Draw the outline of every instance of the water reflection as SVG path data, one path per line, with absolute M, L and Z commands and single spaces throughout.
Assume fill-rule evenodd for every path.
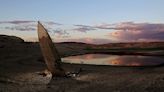
M 133 56 L 123 55 L 125 56 L 114 55 L 98 54 L 87 54 L 83 55 L 73 56 L 63 58 L 63 60 L 62 58 L 63 62 L 72 63 L 89 64 L 102 65 L 110 65 L 125 66 L 145 66 L 158 65 L 164 63 L 164 59 L 159 57 L 145 56 Z

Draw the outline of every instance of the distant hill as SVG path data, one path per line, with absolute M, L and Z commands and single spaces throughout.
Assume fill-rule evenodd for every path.
M 164 41 L 162 42 L 137 42 L 121 43 L 116 43 L 100 44 L 101 45 L 91 44 L 79 42 L 64 42 L 56 43 L 56 45 L 60 45 L 65 47 L 69 47 L 73 49 L 76 48 L 82 49 L 87 48 L 94 48 L 96 49 L 101 48 L 99 49 L 105 48 L 103 49 L 110 48 L 116 49 L 125 48 L 147 48 L 160 47 L 164 47 Z M 3 42 L 8 43 L 20 43 L 24 42 L 24 40 L 18 37 L 14 36 L 0 35 L 0 42 L 3 43 Z M 28 43 L 34 43 L 32 42 L 25 42 Z M 71 47 L 72 46 L 74 47 Z
M 133 48 L 164 48 L 164 42 L 130 42 L 128 43 L 112 43 L 100 45 L 93 47 L 91 48 L 101 48 L 108 49 L 106 48 L 110 49 L 108 48 L 117 49 L 122 49 L 120 48 L 124 49 L 128 48 L 126 49 Z
M 119 43 L 113 43 L 97 45 L 95 44 L 90 44 L 78 42 L 61 42 L 59 43 L 55 43 L 55 45 L 59 52 L 62 57 L 66 56 L 83 54 L 92 53 L 112 54 L 123 55 L 153 55 L 164 56 L 164 42 L 143 42 Z M 14 36 L 12 36 L 0 35 L 0 50 L 1 54 L 5 54 L 6 53 L 8 55 L 6 52 L 12 52 L 16 54 L 17 54 L 22 51 L 25 53 L 29 53 L 34 52 L 38 53 L 38 51 L 41 55 L 40 48 L 38 42 L 24 42 L 24 40 L 18 37 Z
M 14 36 L 0 35 L 0 42 L 3 43 L 3 42 L 8 43 L 19 43 L 24 42 L 24 40 L 18 37 Z
M 69 49 L 68 48 L 73 50 L 77 49 L 75 50 L 80 49 L 78 50 L 94 49 L 131 49 L 129 48 L 133 49 L 138 48 L 138 49 L 143 48 L 164 48 L 164 42 L 137 42 L 121 43 L 116 43 L 102 44 L 98 45 L 94 44 L 90 44 L 79 42 L 59 42 L 61 43 L 56 43 L 57 47 L 61 49 L 65 49 L 65 48 Z M 20 43 L 24 42 L 24 41 L 24 40 L 18 37 L 14 36 L 0 35 L 0 43 Z M 25 42 L 26 43 L 34 43 L 32 42 Z

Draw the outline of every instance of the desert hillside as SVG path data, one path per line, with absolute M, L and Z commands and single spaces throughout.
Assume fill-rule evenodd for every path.
M 164 42 L 142 42 L 124 43 L 114 43 L 104 44 L 100 45 L 83 43 L 77 42 L 62 42 L 60 43 L 54 43 L 57 48 L 59 52 L 62 57 L 66 56 L 83 54 L 90 53 L 96 53 L 113 54 L 119 54 L 137 55 L 135 54 L 144 55 L 155 55 L 159 56 L 164 55 Z M 4 54 L 8 54 L 7 55 L 9 54 L 4 52 L 7 52 L 12 53 L 19 54 L 19 52 L 22 48 L 25 53 L 30 54 L 32 50 L 33 53 L 41 54 L 40 49 L 38 42 L 24 42 L 24 40 L 18 37 L 12 36 L 0 35 L 0 52 L 1 56 L 0 57 L 4 56 Z

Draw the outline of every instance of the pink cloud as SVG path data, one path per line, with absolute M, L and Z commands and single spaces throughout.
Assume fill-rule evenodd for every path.
M 127 22 L 123 22 L 125 23 L 121 23 L 115 24 L 115 27 L 107 28 L 108 29 L 112 29 L 116 31 L 109 33 L 109 35 L 107 36 L 114 37 L 121 40 L 122 41 L 143 41 L 144 38 L 144 41 L 163 41 L 164 39 L 164 24 L 160 24 L 144 23 L 139 23 Z

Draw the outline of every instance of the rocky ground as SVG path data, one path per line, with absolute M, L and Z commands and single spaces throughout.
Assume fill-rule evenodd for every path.
M 73 77 L 66 77 L 58 78 L 60 77 L 55 77 L 51 79 L 45 79 L 36 73 L 42 71 L 47 68 L 46 67 L 40 51 L 39 45 L 35 43 L 26 43 L 22 40 L 18 38 L 15 38 L 11 41 L 11 39 L 7 37 L 8 42 L 5 40 L 0 42 L 0 92 L 163 92 L 164 90 L 164 67 L 163 65 L 159 66 L 149 67 L 125 67 L 103 66 L 90 65 L 68 64 L 63 64 L 62 66 L 66 72 L 70 72 L 79 70 L 81 68 L 82 71 L 77 76 Z M 66 44 L 61 45 L 63 46 L 57 44 L 57 47 L 62 57 L 72 55 L 83 54 L 87 53 L 82 46 L 80 48 L 77 44 L 76 48 L 70 47 Z M 18 40 L 15 43 L 15 39 Z M 79 51 L 75 50 L 79 48 Z M 40 77 L 40 80 L 36 80 L 37 78 L 39 79 Z

